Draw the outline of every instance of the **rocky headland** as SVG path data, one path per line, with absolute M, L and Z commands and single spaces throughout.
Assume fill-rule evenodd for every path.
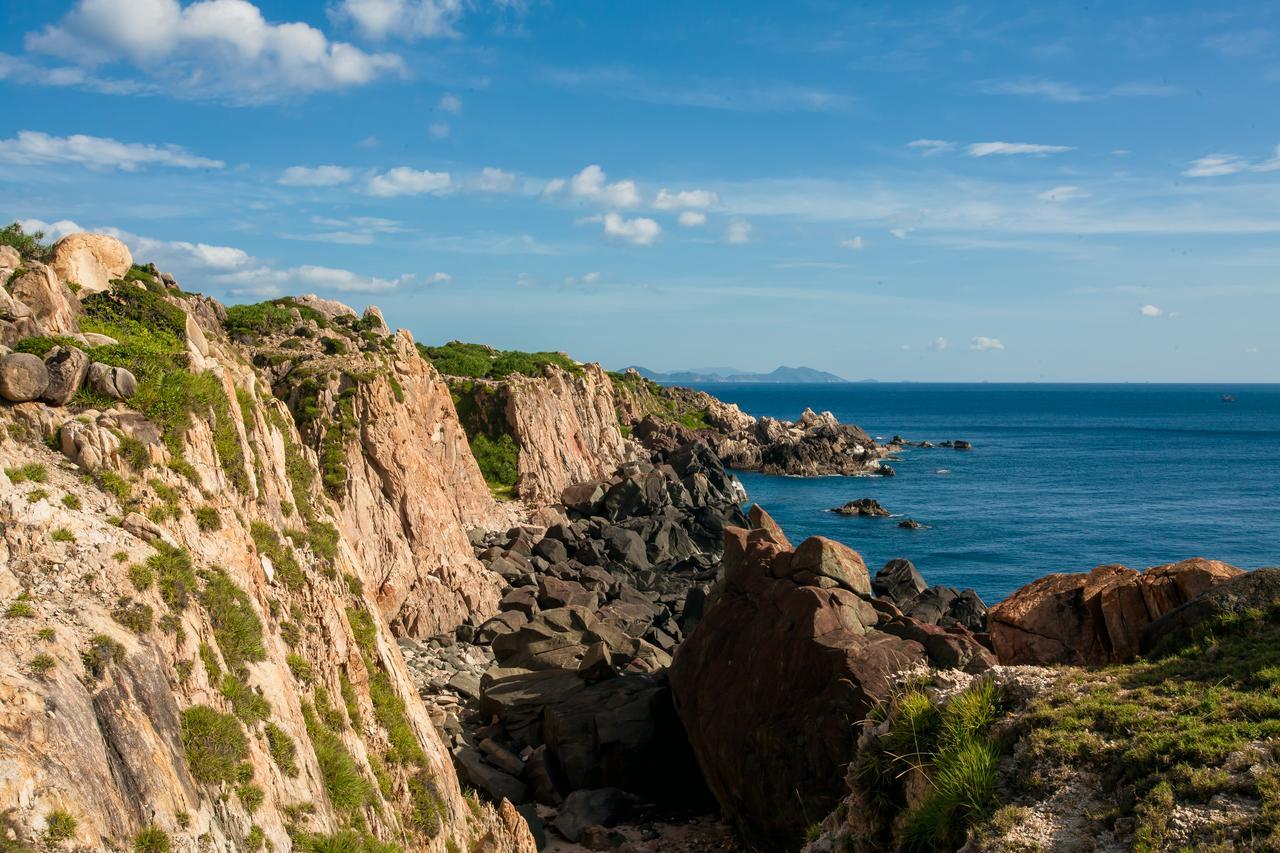
M 552 353 L 521 353 L 459 343 L 422 347 L 380 314 L 305 295 L 232 308 L 192 293 L 105 235 L 71 235 L 53 246 L 0 246 L 0 746 L 0 850 L 74 849 L 391 851 L 674 850 L 1026 850 L 1272 848 L 1280 842 L 1280 574 L 1195 558 L 1138 572 L 1119 565 L 1045 576 L 989 608 L 971 591 L 930 584 L 905 557 L 871 571 L 853 548 L 819 536 L 796 542 L 744 493 L 732 469 L 783 475 L 883 474 L 900 438 L 881 446 L 859 428 L 807 411 L 795 423 L 753 417 L 702 392 L 669 388 Z M 866 499 L 838 511 L 882 517 L 885 509 Z

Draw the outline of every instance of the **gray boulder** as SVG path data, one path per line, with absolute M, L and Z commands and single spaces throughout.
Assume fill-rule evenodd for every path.
M 95 362 L 89 366 L 86 382 L 90 390 L 107 397 L 119 400 L 128 399 L 136 394 L 137 388 L 137 381 L 133 374 L 125 368 L 108 365 L 100 362 Z
M 67 346 L 56 346 L 46 354 L 44 362 L 49 378 L 48 384 L 41 397 L 44 402 L 56 406 L 66 406 L 78 391 L 83 383 L 90 366 L 89 357 L 79 348 Z
M 927 588 L 927 584 L 922 576 L 910 560 L 903 558 L 896 558 L 887 562 L 877 573 L 872 585 L 875 596 L 889 600 L 900 607 Z
M 601 788 L 592 790 L 576 790 L 569 795 L 561 806 L 553 826 L 560 835 L 572 842 L 579 842 L 588 826 L 613 826 L 627 817 L 637 804 L 636 798 L 617 788 Z
M 36 356 L 26 353 L 10 353 L 0 360 L 0 397 L 10 402 L 28 402 L 39 398 L 49 384 L 49 373 L 43 360 Z

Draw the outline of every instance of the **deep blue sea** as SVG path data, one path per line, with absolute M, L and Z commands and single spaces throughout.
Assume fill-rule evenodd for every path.
M 974 450 L 903 449 L 895 477 L 783 478 L 737 471 L 752 500 L 767 508 L 795 543 L 812 534 L 833 537 L 860 551 L 872 571 L 899 555 L 911 559 L 930 583 L 973 588 L 990 604 L 1046 572 L 1087 570 L 1102 563 L 1121 563 L 1137 569 L 1194 556 L 1221 559 L 1247 569 L 1280 564 L 1280 385 L 1060 384 L 970 384 L 856 383 L 837 385 L 720 384 L 698 386 L 754 415 L 795 419 L 806 406 L 857 424 L 884 442 L 897 433 L 910 441 L 967 439 Z M 827 510 L 864 495 L 878 500 L 896 516 L 890 519 L 845 518 Z M 928 529 L 898 529 L 901 517 L 913 517 Z M 1235 395 L 1235 403 L 1222 402 L 1223 393 Z

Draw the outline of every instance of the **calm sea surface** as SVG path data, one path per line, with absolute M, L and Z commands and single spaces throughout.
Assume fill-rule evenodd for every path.
M 698 386 L 754 415 L 795 419 L 806 406 L 859 425 L 883 441 L 898 433 L 909 440 L 967 439 L 975 446 L 969 453 L 943 448 L 902 450 L 895 478 L 782 478 L 737 471 L 753 501 L 765 506 L 795 542 L 814 534 L 843 541 L 861 552 L 872 572 L 892 557 L 909 557 L 930 582 L 973 588 L 990 604 L 1047 572 L 1084 570 L 1106 562 L 1141 568 L 1194 556 L 1220 559 L 1248 569 L 1280 564 L 1280 385 L 1099 385 L 859 383 L 843 385 L 723 384 Z M 875 498 L 896 515 L 893 519 L 845 518 L 826 510 L 863 496 Z M 901 517 L 913 517 L 928 529 L 898 529 Z

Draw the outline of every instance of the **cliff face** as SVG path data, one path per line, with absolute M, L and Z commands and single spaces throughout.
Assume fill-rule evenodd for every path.
M 555 502 L 568 484 L 604 479 L 622 463 L 636 458 L 636 448 L 621 435 L 613 386 L 599 364 L 584 365 L 581 373 L 576 375 L 557 367 L 548 366 L 542 377 L 511 376 L 507 380 L 507 420 L 520 446 L 518 477 L 516 492 L 519 497 L 534 502 Z
M 97 294 L 82 291 L 76 342 L 78 356 L 45 358 L 55 379 L 72 364 L 71 407 L 36 401 L 0 406 L 0 774 L 0 835 L 15 843 L 70 842 L 92 849 L 129 847 L 139 838 L 167 836 L 176 849 L 286 849 L 329 842 L 344 849 L 370 849 L 375 840 L 413 850 L 534 850 L 527 826 L 509 805 L 492 808 L 463 798 L 451 761 L 414 688 L 390 628 L 427 634 L 495 609 L 497 582 L 470 554 L 465 527 L 502 522 L 465 445 L 447 390 L 406 336 L 392 338 L 376 322 L 326 321 L 314 341 L 326 340 L 346 371 L 303 352 L 291 368 L 258 344 L 225 336 L 221 305 L 178 294 L 148 275 Z M 128 405 L 111 400 L 92 377 L 128 364 L 139 387 Z M 0 372 L 37 376 L 35 364 L 1 353 Z M 280 328 L 301 329 L 307 311 L 289 308 Z M 290 385 L 290 371 L 304 362 L 310 382 Z M 272 394 L 301 389 L 289 406 Z M 27 338 L 24 351 L 54 345 Z

